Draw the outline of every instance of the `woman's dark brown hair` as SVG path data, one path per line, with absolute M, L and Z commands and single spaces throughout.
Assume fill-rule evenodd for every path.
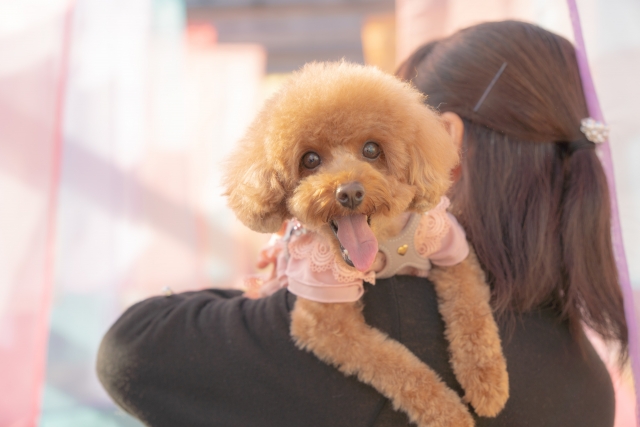
M 620 342 L 622 360 L 627 354 L 628 333 L 611 241 L 609 192 L 603 169 L 596 154 L 594 144 L 586 140 L 580 129 L 580 121 L 588 115 L 573 45 L 565 39 L 534 25 L 515 21 L 479 24 L 444 39 L 427 44 L 414 53 L 398 70 L 399 77 L 411 81 L 428 96 L 427 103 L 442 112 L 454 112 L 463 119 L 465 131 L 460 177 L 451 190 L 453 212 L 465 229 L 492 286 L 494 310 L 499 318 L 543 307 L 555 309 L 576 333 L 584 323 L 607 340 Z M 505 68 L 483 100 L 479 101 L 504 63 Z

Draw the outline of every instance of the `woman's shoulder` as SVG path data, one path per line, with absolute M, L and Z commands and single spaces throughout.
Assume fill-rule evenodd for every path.
M 487 420 L 477 426 L 504 425 L 516 425 L 515 420 L 540 419 L 540 423 L 534 425 L 557 426 L 579 425 L 584 426 L 613 426 L 615 414 L 615 397 L 612 382 L 606 367 L 584 334 L 574 337 L 571 333 L 567 324 L 558 320 L 558 316 L 552 310 L 539 310 L 522 316 L 514 321 L 513 330 L 504 332 L 504 349 L 510 377 L 511 399 L 494 424 Z
M 538 310 L 520 316 L 501 325 L 501 333 L 510 381 L 510 398 L 503 412 L 495 419 L 477 418 L 477 426 L 542 426 L 547 427 L 577 425 L 589 427 L 613 427 L 615 408 L 615 399 L 612 384 L 607 369 L 583 333 L 575 339 L 566 323 L 561 321 L 552 310 Z M 375 287 L 369 287 L 365 295 L 365 316 L 370 324 L 386 331 L 392 337 L 402 342 L 415 354 L 435 370 L 448 385 L 462 395 L 462 391 L 449 365 L 448 344 L 444 338 L 444 324 L 438 313 L 437 298 L 432 285 L 428 280 L 409 276 L 397 276 L 377 283 Z M 392 415 L 381 413 L 381 418 L 390 420 L 377 426 L 397 425 L 403 414 Z

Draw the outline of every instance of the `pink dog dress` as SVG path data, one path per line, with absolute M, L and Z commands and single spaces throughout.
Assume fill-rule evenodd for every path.
M 423 214 L 412 214 L 400 234 L 386 241 L 378 243 L 379 252 L 385 255 L 386 263 L 382 270 L 361 272 L 350 266 L 337 256 L 324 236 L 306 229 L 296 220 L 289 220 L 284 236 L 274 236 L 267 247 L 262 250 L 259 265 L 264 266 L 274 263 L 275 267 L 269 277 L 253 276 L 245 280 L 246 295 L 250 297 L 260 297 L 268 295 L 286 286 L 292 294 L 311 300 L 321 302 L 356 302 L 364 292 L 363 282 L 375 284 L 376 279 L 391 277 L 406 267 L 412 267 L 420 271 L 420 276 L 427 276 L 432 263 L 439 266 L 449 266 L 457 264 L 466 258 L 469 252 L 469 248 L 464 231 L 453 215 L 447 212 L 450 201 L 444 196 L 435 208 Z

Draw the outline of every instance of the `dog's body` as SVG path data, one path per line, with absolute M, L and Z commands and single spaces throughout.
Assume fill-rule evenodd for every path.
M 412 213 L 422 214 L 437 207 L 450 184 L 449 174 L 458 161 L 456 150 L 438 116 L 423 104 L 423 97 L 408 85 L 373 68 L 344 63 L 310 64 L 292 78 L 278 94 L 268 101 L 230 161 L 226 181 L 229 204 L 248 227 L 261 232 L 276 232 L 285 220 L 294 218 L 330 245 L 329 257 L 361 281 L 368 275 L 385 270 L 387 250 L 379 251 L 379 242 L 391 241 L 403 232 Z M 458 396 L 441 382 L 435 373 L 403 346 L 365 324 L 357 298 L 334 299 L 329 304 L 309 294 L 299 295 L 292 316 L 291 333 L 297 345 L 312 352 L 321 359 L 375 387 L 420 426 L 472 426 L 472 418 Z M 434 281 L 450 345 L 454 372 L 466 393 L 465 397 L 480 415 L 495 416 L 503 407 L 508 396 L 508 381 L 496 326 L 489 305 L 489 291 L 474 254 L 465 252 L 456 265 L 441 268 L 423 269 Z M 401 266 L 393 272 L 420 274 L 420 265 Z

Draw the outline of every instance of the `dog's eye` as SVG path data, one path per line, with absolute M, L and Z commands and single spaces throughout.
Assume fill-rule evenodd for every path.
M 301 160 L 302 165 L 306 168 L 309 169 L 314 169 L 320 165 L 321 163 L 321 159 L 319 155 L 317 153 L 313 152 L 308 152 L 303 155 L 303 156 Z
M 380 155 L 382 151 L 381 150 L 378 144 L 372 141 L 369 141 L 365 143 L 365 144 L 362 152 L 364 157 L 368 159 L 377 159 Z

